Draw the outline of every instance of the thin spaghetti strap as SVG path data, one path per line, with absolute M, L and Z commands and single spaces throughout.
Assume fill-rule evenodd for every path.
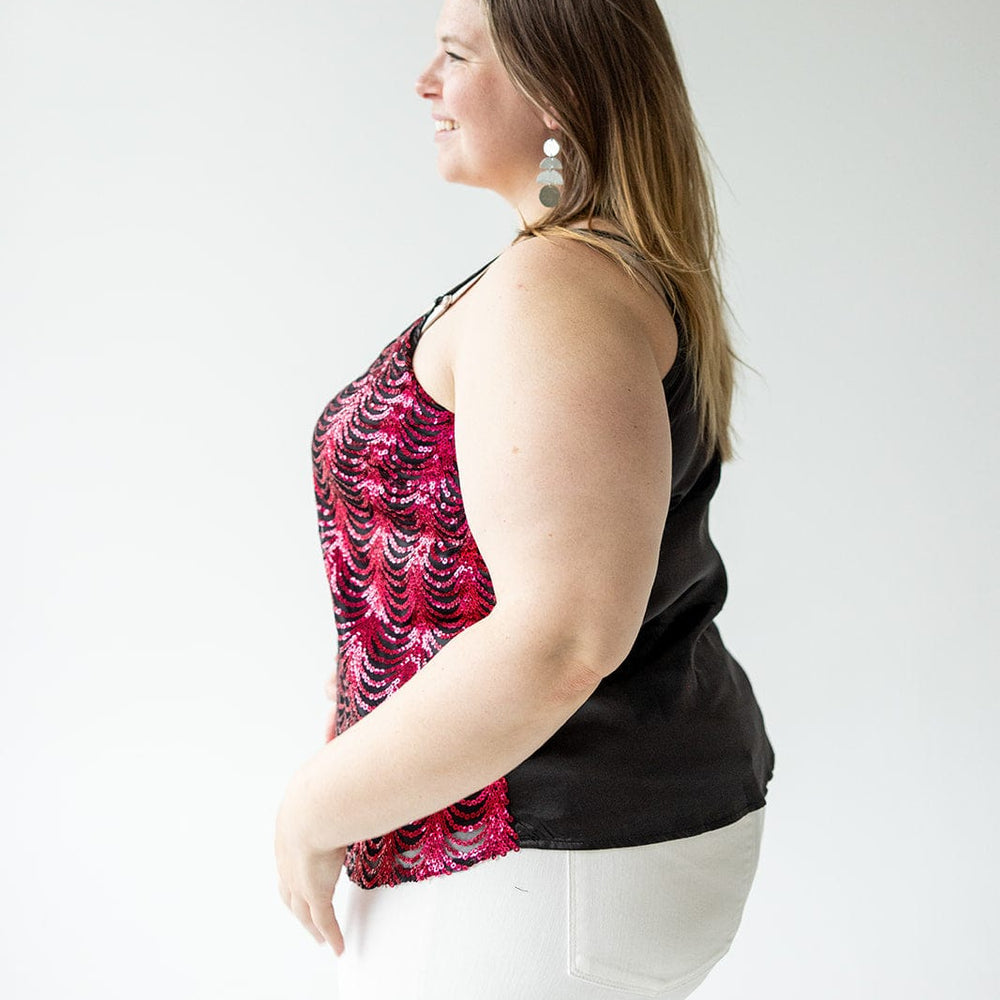
M 599 229 L 575 229 L 572 231 L 585 232 L 590 232 L 595 234 L 608 236 L 619 241 L 627 244 L 635 250 L 634 244 L 628 239 L 612 232 Z
M 499 254 L 472 274 L 449 290 L 438 297 L 435 301 L 435 305 L 439 304 L 443 300 L 452 296 L 456 292 L 484 272 L 499 256 Z

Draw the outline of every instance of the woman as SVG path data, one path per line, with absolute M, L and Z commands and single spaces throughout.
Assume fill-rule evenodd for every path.
M 517 211 L 522 226 L 511 246 L 443 296 L 328 405 L 315 428 L 314 463 L 320 534 L 338 627 L 338 669 L 327 691 L 337 700 L 325 746 L 294 775 L 278 814 L 276 842 L 281 897 L 311 933 L 336 951 L 341 1000 L 388 997 L 585 998 L 689 995 L 731 946 L 756 869 L 773 754 L 751 686 L 712 621 L 726 599 L 726 571 L 707 533 L 708 505 L 728 457 L 732 365 L 714 254 L 714 213 L 695 126 L 666 26 L 653 0 L 446 0 L 438 22 L 438 50 L 416 84 L 435 121 L 439 172 L 446 180 L 495 190 Z

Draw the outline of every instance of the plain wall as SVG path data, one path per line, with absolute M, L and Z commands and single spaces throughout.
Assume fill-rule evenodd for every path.
M 275 1000 L 335 997 L 333 952 L 316 944 L 278 898 L 272 846 L 274 813 L 290 774 L 321 745 L 336 637 L 316 528 L 309 455 L 313 425 L 328 400 L 440 294 L 494 256 L 514 235 L 514 212 L 493 192 L 447 185 L 437 175 L 429 111 L 412 86 L 432 52 L 437 2 L 0 0 L 0 558 L 2 562 L 0 992 L 9 998 Z M 997 4 L 698 0 L 664 4 L 715 171 L 735 347 L 747 363 L 735 412 L 740 458 L 725 466 L 711 525 L 731 581 L 719 628 L 752 680 L 777 756 L 761 863 L 736 944 L 698 992 L 704 1000 L 997 997 L 997 709 L 997 389 Z

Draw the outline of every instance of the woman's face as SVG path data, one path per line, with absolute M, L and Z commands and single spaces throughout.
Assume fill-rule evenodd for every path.
M 522 211 L 538 204 L 538 186 L 535 181 L 544 141 L 554 133 L 540 114 L 516 89 L 494 53 L 478 0 L 445 0 L 436 28 L 437 46 L 433 59 L 416 81 L 417 94 L 429 101 L 429 109 L 433 116 L 455 123 L 452 131 L 439 131 L 434 135 L 440 174 L 446 181 L 493 189 Z

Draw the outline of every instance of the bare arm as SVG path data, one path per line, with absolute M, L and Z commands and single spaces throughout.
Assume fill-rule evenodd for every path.
M 469 796 L 516 767 L 557 731 L 626 655 L 637 634 L 653 580 L 670 491 L 670 436 L 662 385 L 652 353 L 623 308 L 599 281 L 606 267 L 587 252 L 532 240 L 509 249 L 491 268 L 477 291 L 484 319 L 461 343 L 454 363 L 457 458 L 466 517 L 492 578 L 497 604 L 488 616 L 456 636 L 391 697 L 316 754 L 302 771 L 302 791 L 308 797 L 314 843 L 330 848 L 381 835 Z

